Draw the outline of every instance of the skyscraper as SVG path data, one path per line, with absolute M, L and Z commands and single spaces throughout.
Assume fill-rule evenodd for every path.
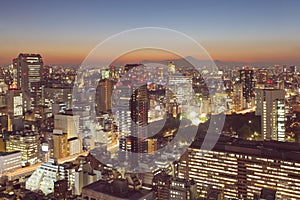
M 23 96 L 21 90 L 11 89 L 7 91 L 6 98 L 8 113 L 13 116 L 16 117 L 24 116 L 23 115 Z
M 244 106 L 243 88 L 242 84 L 238 82 L 239 83 L 235 83 L 233 87 L 233 107 L 235 111 L 239 111 L 243 110 Z
M 138 88 L 136 90 L 135 87 L 132 87 L 133 91 L 132 93 L 132 97 L 130 101 L 131 117 L 134 123 L 132 123 L 131 128 L 131 132 L 138 135 L 141 133 L 147 133 L 148 118 L 149 104 L 147 88 L 146 84 Z
M 67 139 L 73 138 L 77 138 L 79 135 L 79 115 L 67 114 L 58 114 L 54 116 L 54 128 L 60 130 L 62 130 L 63 133 L 67 133 Z
M 285 141 L 285 91 L 280 89 L 257 89 L 256 102 L 256 115 L 261 115 L 261 127 L 262 139 L 267 140 L 272 140 Z
M 148 96 L 147 85 L 143 85 L 139 87 L 134 85 L 130 85 L 126 86 L 118 86 L 117 90 L 121 91 L 118 106 L 117 114 L 119 130 L 119 149 L 124 152 L 120 155 L 123 159 L 127 158 L 128 152 L 143 153 L 148 151 L 147 147 L 147 143 L 146 139 L 148 134 L 148 121 L 149 101 Z M 133 154 L 133 157 L 131 157 L 131 163 L 136 163 L 133 165 L 137 165 L 138 159 L 140 154 Z
M 243 95 L 245 102 L 245 106 L 247 103 L 251 105 L 252 99 L 253 97 L 254 99 L 254 89 L 255 85 L 254 78 L 254 74 L 253 70 L 251 70 L 247 67 L 243 68 L 245 69 L 239 70 L 239 82 L 242 83 L 243 87 Z
M 111 111 L 112 102 L 111 100 L 113 88 L 113 84 L 112 80 L 107 79 L 104 79 L 100 80 L 96 90 L 96 98 L 95 96 L 96 102 L 96 111 L 98 115 L 101 112 L 107 112 Z
M 118 129 L 120 137 L 132 135 L 137 137 L 139 133 L 147 134 L 149 103 L 147 89 L 146 84 L 138 88 L 134 86 L 117 86 L 116 90 L 117 90 L 119 94 L 116 113 L 118 121 Z
M 122 85 L 116 87 L 117 94 L 115 95 L 117 96 L 116 100 L 117 100 L 114 107 L 116 109 L 115 111 L 117 118 L 117 123 L 119 135 L 121 137 L 129 135 L 131 131 L 131 122 L 132 124 L 130 109 L 129 110 L 129 105 L 131 93 L 131 87 L 129 86 Z
M 63 158 L 68 156 L 70 155 L 68 139 L 67 138 L 67 133 L 64 133 L 60 130 L 54 130 L 53 133 L 53 157 L 57 159 Z
M 13 60 L 13 65 L 17 72 L 17 87 L 22 90 L 24 98 L 23 97 L 24 107 L 25 111 L 32 109 L 36 106 L 40 104 L 41 104 L 41 96 L 42 92 L 41 87 L 41 81 L 43 62 L 42 58 L 40 54 L 35 54 L 21 53 L 18 57 Z

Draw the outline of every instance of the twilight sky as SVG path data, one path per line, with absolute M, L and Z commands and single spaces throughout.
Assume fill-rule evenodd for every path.
M 240 1 L 236 0 L 226 1 L 181 1 L 177 0 L 163 1 L 134 1 L 91 1 L 41 1 L 24 0 L 20 1 L 1 1 L 0 6 L 0 64 L 10 64 L 12 59 L 22 52 L 41 53 L 46 64 L 79 64 L 95 46 L 108 37 L 119 32 L 133 28 L 154 26 L 173 29 L 185 33 L 199 42 L 206 49 L 213 59 L 228 61 L 244 61 L 248 62 L 261 61 L 289 62 L 300 61 L 300 1 L 277 1 L 273 0 L 253 1 Z M 191 52 L 187 49 L 187 54 L 198 57 Z M 130 38 L 128 42 L 134 42 L 134 38 Z

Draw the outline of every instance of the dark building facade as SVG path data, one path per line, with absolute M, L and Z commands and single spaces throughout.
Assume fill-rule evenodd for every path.
M 254 86 L 255 88 L 254 74 L 253 70 L 250 70 L 247 66 L 245 69 L 239 70 L 239 82 L 242 83 L 243 87 L 243 96 L 247 102 L 249 102 L 252 100 L 250 99 L 254 97 Z
M 113 85 L 113 81 L 108 79 L 103 79 L 99 81 L 96 91 L 95 102 L 96 100 L 96 110 L 97 114 L 111 111 L 112 103 L 112 99 Z

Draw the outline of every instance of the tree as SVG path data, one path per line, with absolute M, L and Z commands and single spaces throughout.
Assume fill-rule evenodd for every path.
M 250 136 L 254 133 L 253 132 L 249 126 L 245 124 L 241 127 L 241 128 L 237 130 L 238 136 L 241 138 L 247 139 L 248 137 L 252 137 Z

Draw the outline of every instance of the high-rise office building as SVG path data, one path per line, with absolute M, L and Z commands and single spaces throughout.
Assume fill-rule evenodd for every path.
M 79 115 L 67 114 L 58 114 L 54 116 L 54 129 L 62 130 L 63 133 L 67 133 L 67 135 L 68 139 L 76 137 L 79 137 Z
M 23 116 L 23 95 L 21 91 L 22 90 L 13 89 L 9 89 L 11 90 L 8 90 L 6 95 L 7 109 L 9 114 L 14 117 L 19 117 Z
M 117 101 L 115 106 L 114 106 L 116 110 L 115 109 L 117 120 L 116 118 L 118 128 L 119 136 L 122 137 L 129 135 L 131 131 L 131 126 L 132 122 L 130 108 L 130 104 L 129 104 L 131 96 L 131 87 L 129 86 L 122 85 L 116 87 L 116 92 L 118 96 Z
M 171 76 L 170 75 L 169 79 L 166 92 L 167 108 L 168 110 L 168 104 L 173 101 L 175 100 L 178 104 L 180 104 L 182 108 L 185 112 L 189 110 L 190 108 L 191 101 L 193 97 L 192 78 L 189 76 L 185 76 L 181 74 L 175 74 Z
M 7 111 L 10 115 L 15 117 L 19 117 L 23 116 L 23 95 L 21 91 L 22 90 L 13 89 L 11 89 L 7 91 L 6 96 L 7 107 Z
M 68 156 L 70 155 L 70 151 L 69 146 L 67 133 L 64 133 L 60 130 L 55 130 L 54 128 L 53 135 L 53 157 L 57 159 L 63 158 Z
M 111 102 L 113 87 L 113 81 L 108 79 L 103 79 L 101 80 L 100 80 L 96 89 L 96 94 L 95 98 L 96 104 L 96 110 L 97 114 L 101 113 L 102 112 L 109 112 L 111 111 L 112 101 Z
M 256 115 L 261 116 L 261 127 L 262 139 L 267 140 L 272 140 L 285 141 L 285 91 L 280 89 L 256 89 Z
M 147 147 L 148 147 L 146 139 L 148 134 L 148 119 L 149 103 L 147 85 L 143 85 L 139 87 L 134 85 L 129 85 L 125 86 L 124 85 L 120 86 L 117 86 L 116 89 L 119 95 L 118 102 L 118 110 L 116 111 L 117 119 L 118 123 L 117 123 L 119 134 L 119 149 L 123 152 L 119 154 L 119 158 L 124 160 L 128 159 L 128 152 L 133 152 L 138 154 L 132 154 L 130 163 L 136 163 L 132 165 L 137 165 L 138 159 L 143 153 L 148 151 Z
M 208 193 L 212 188 L 222 191 L 225 199 L 253 199 L 255 195 L 259 195 L 264 187 L 265 188 L 276 190 L 277 199 L 298 199 L 300 195 L 300 149 L 298 144 L 280 142 L 276 141 L 250 141 L 222 136 L 212 150 L 200 149 L 205 138 L 200 138 L 192 144 L 186 153 L 182 157 L 176 168 L 176 176 L 189 180 L 192 179 L 196 182 L 198 191 L 201 197 L 207 197 Z
M 42 98 L 42 91 L 41 86 L 43 61 L 41 55 L 39 54 L 33 54 L 21 53 L 18 57 L 13 60 L 13 63 L 14 67 L 17 71 L 17 87 L 22 90 L 23 96 L 24 107 L 25 111 L 32 109 L 36 106 L 40 104 L 41 104 Z
M 2 174 L 4 173 L 12 170 L 17 169 L 22 167 L 22 153 L 20 151 L 16 151 L 14 152 L 0 152 L 0 176 L 4 175 Z
M 146 85 L 143 85 L 139 87 L 133 86 L 117 86 L 117 90 L 119 91 L 118 110 L 116 111 L 118 124 L 119 138 L 119 146 L 121 150 L 133 152 L 143 152 L 147 150 L 144 139 L 146 138 L 148 131 L 148 119 L 149 103 L 147 87 Z
M 22 164 L 23 166 L 27 165 L 31 165 L 37 163 L 38 161 L 40 147 L 39 149 L 39 137 L 38 133 L 33 131 L 26 130 L 24 131 L 19 131 L 9 132 L 8 134 L 8 138 L 6 142 L 6 150 L 7 152 L 20 151 L 22 152 Z
M 73 155 L 76 154 L 81 153 L 82 149 L 82 144 L 80 139 L 78 138 L 70 138 L 72 139 L 68 139 L 69 149 L 69 155 Z
M 148 116 L 149 107 L 149 103 L 147 87 L 148 86 L 144 85 L 136 89 L 136 87 L 132 87 L 132 89 L 133 89 L 131 98 L 130 103 L 131 118 L 133 122 L 131 125 L 131 133 L 138 137 L 139 134 L 140 136 L 140 133 L 147 134 Z
M 255 95 L 254 94 L 255 81 L 254 80 L 254 74 L 253 70 L 252 70 L 247 67 L 243 68 L 245 69 L 239 70 L 239 81 L 243 86 L 243 95 L 245 102 L 245 104 L 250 104 L 250 106 Z
M 234 111 L 239 111 L 243 110 L 244 106 L 244 101 L 243 90 L 243 86 L 242 84 L 238 82 L 239 83 L 235 83 L 233 87 L 233 105 Z

